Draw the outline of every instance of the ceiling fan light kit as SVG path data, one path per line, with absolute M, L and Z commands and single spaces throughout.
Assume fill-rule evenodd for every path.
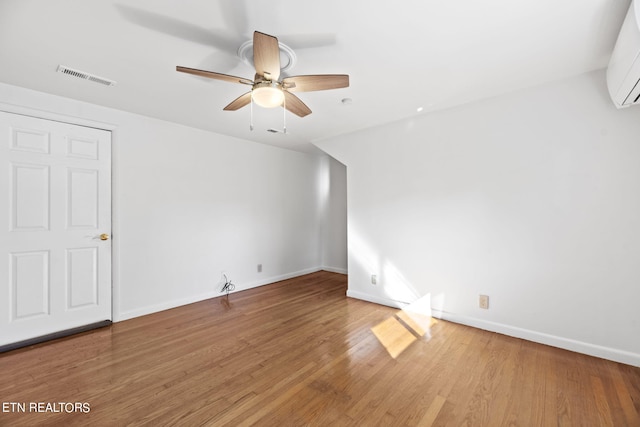
M 305 92 L 344 88 L 349 86 L 349 76 L 344 74 L 322 75 L 309 75 L 286 77 L 280 80 L 281 71 L 285 70 L 281 66 L 281 55 L 283 45 L 279 43 L 276 37 L 256 31 L 253 36 L 253 63 L 256 73 L 254 81 L 240 77 L 209 71 L 177 66 L 177 71 L 209 78 L 252 86 L 252 90 L 238 97 L 223 109 L 227 111 L 234 111 L 253 103 L 265 108 L 273 108 L 281 105 L 286 110 L 302 118 L 312 112 L 293 92 Z M 284 66 L 290 67 L 295 60 L 295 55 L 288 46 L 284 51 L 287 58 L 294 58 Z M 246 51 L 249 45 L 245 43 L 241 47 L 244 59 L 248 57 Z
M 259 82 L 254 85 L 251 94 L 253 101 L 259 106 L 266 108 L 272 108 L 280 106 L 283 104 L 285 97 L 280 85 L 276 82 L 266 81 Z

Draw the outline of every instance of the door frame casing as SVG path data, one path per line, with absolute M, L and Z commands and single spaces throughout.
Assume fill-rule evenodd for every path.
M 118 137 L 117 125 L 57 113 L 28 107 L 0 102 L 0 111 L 7 113 L 22 115 L 34 118 L 54 121 L 69 124 L 109 131 L 111 135 L 111 232 L 112 239 L 111 244 L 111 318 L 113 322 L 119 320 L 117 315 L 120 306 L 119 279 L 119 225 L 118 210 L 116 205 L 118 186 L 116 160 Z

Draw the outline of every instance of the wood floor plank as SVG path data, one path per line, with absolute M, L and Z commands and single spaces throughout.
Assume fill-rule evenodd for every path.
M 446 401 L 446 399 L 440 395 L 436 395 L 432 402 L 427 411 L 422 418 L 419 423 L 419 425 L 424 426 L 429 426 L 433 425 L 439 413 Z
M 405 426 L 595 425 L 640 426 L 640 369 L 443 321 L 437 321 L 425 335 L 395 309 L 345 297 L 346 276 L 334 273 L 320 272 L 114 324 L 108 327 L 0 354 L 0 399 L 6 404 L 85 402 L 91 406 L 88 413 L 0 411 L 1 426 L 65 425 L 130 426 L 226 426 L 326 426 L 398 425 Z M 386 342 L 410 344 L 396 348 L 392 356 L 373 331 L 382 329 Z
M 636 406 L 634 406 L 633 398 L 625 383 L 625 378 L 622 372 L 613 365 L 608 365 L 607 367 L 611 375 L 614 388 L 620 403 L 620 408 L 628 425 L 633 426 L 635 425 L 640 426 L 640 414 L 637 409 L 640 405 L 640 401 L 636 401 Z M 617 419 L 621 419 L 621 417 L 616 417 Z

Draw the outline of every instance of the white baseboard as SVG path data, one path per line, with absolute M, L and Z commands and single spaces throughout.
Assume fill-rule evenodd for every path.
M 162 311 L 189 304 L 224 295 L 217 290 L 213 290 L 208 292 L 179 299 L 168 301 L 158 304 L 138 308 L 120 313 L 114 313 L 114 322 L 118 322 Z M 236 284 L 236 289 L 230 293 L 242 291 L 292 278 L 315 272 L 320 271 L 321 267 L 315 267 L 307 269 L 275 276 L 243 284 Z
M 437 310 L 432 308 L 433 317 L 497 333 L 580 353 L 633 366 L 640 367 L 640 354 L 630 352 L 552 335 L 509 325 Z M 400 302 L 351 290 L 348 290 L 346 296 L 371 302 L 396 308 L 403 308 L 407 304 Z
M 185 305 L 220 296 L 221 294 L 215 291 L 211 291 L 209 292 L 169 301 L 158 304 L 142 307 L 120 313 L 114 313 L 114 322 L 119 322 L 146 315 L 166 310 Z
M 407 306 L 408 304 L 403 302 L 368 294 L 348 289 L 346 295 L 349 297 L 366 301 L 378 304 L 392 307 L 396 308 L 401 309 Z
M 342 268 L 326 266 L 322 266 L 321 269 L 325 271 L 337 273 L 346 275 L 348 274 L 348 270 L 346 268 Z
M 316 272 L 321 270 L 321 267 L 314 267 L 306 269 L 271 277 L 259 280 L 242 285 L 236 285 L 236 288 L 234 292 L 251 289 L 257 287 L 300 276 Z
M 437 312 L 433 311 L 433 316 L 449 321 L 470 326 L 489 331 L 551 346 L 592 356 L 634 366 L 640 367 L 640 354 L 633 353 L 627 351 L 598 345 L 557 336 L 504 324 L 447 312 Z

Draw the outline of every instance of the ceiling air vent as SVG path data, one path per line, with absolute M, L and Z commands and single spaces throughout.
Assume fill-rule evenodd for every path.
M 117 83 L 115 81 L 86 72 L 74 69 L 62 65 L 58 65 L 57 72 L 58 72 L 97 83 L 108 86 L 113 86 Z

